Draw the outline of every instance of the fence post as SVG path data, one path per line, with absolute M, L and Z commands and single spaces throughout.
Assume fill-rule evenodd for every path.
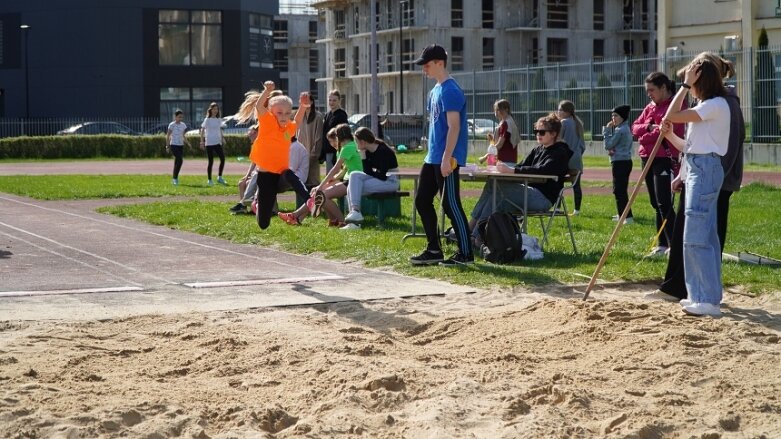
M 629 60 L 628 56 L 624 56 L 624 103 L 629 103 L 629 69 L 628 64 L 629 66 Z
M 526 108 L 527 112 L 526 129 L 528 129 L 532 122 L 531 121 L 531 86 L 529 74 L 530 70 L 529 64 L 525 65 L 526 72 L 525 74 L 526 84 L 525 88 L 527 96 L 527 101 L 526 99 L 527 104 Z
M 589 101 L 590 123 L 590 127 L 592 134 L 592 139 L 593 141 L 594 125 L 595 118 L 594 109 L 594 77 L 594 61 L 592 57 L 589 64 Z
M 499 67 L 499 84 L 498 95 L 497 99 L 502 99 L 503 97 L 504 83 L 504 71 L 503 67 Z
M 748 47 L 748 69 L 749 73 L 746 82 L 748 85 L 748 103 L 751 109 L 751 128 L 750 143 L 752 144 L 755 142 L 756 122 L 754 117 L 756 113 L 754 105 L 754 66 L 754 62 L 753 47 Z M 744 58 L 745 56 L 745 49 L 744 51 Z
M 472 117 L 473 121 L 477 119 L 476 114 L 476 88 L 477 84 L 476 77 L 476 70 L 472 70 Z M 476 150 L 475 139 L 475 134 L 476 124 L 473 123 L 471 136 L 471 142 L 473 153 L 477 156 Z

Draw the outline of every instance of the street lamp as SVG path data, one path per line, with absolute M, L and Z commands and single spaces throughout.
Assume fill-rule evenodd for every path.
M 24 24 L 20 25 L 23 38 L 23 47 L 25 62 L 25 99 L 26 119 L 30 119 L 30 113 L 29 109 L 30 105 L 29 100 L 29 82 L 28 41 L 28 33 L 31 26 Z
M 404 6 L 408 5 L 408 1 L 400 1 L 399 4 L 399 84 L 400 82 L 399 91 L 400 113 L 404 115 L 404 77 L 403 75 L 404 67 L 403 56 L 404 58 L 403 45 L 403 10 Z

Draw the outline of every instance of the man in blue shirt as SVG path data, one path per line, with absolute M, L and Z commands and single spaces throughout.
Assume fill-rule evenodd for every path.
M 467 154 L 466 98 L 461 88 L 449 74 L 447 67 L 447 52 L 440 45 L 431 45 L 426 47 L 415 63 L 422 66 L 423 73 L 437 82 L 430 93 L 428 105 L 429 117 L 428 152 L 420 172 L 418 190 L 415 197 L 415 206 L 420 216 L 428 241 L 427 248 L 420 255 L 410 258 L 412 265 L 428 265 L 439 264 L 453 266 L 463 264 L 470 264 L 474 261 L 467 220 L 460 200 L 459 177 L 459 166 L 465 166 Z M 442 252 L 437 225 L 437 214 L 434 205 L 434 199 L 438 191 L 441 195 L 442 205 L 445 213 L 450 219 L 458 241 L 459 250 L 451 257 L 445 260 Z

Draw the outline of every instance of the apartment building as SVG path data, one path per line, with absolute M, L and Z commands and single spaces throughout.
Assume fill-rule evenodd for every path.
M 722 49 L 726 51 L 739 50 L 743 47 L 756 47 L 761 28 L 766 27 L 771 47 L 781 45 L 781 0 L 659 0 L 659 50 L 662 54 L 666 49 L 693 52 Z
M 319 98 L 323 96 L 318 87 L 324 87 L 315 80 L 324 76 L 323 65 L 320 54 L 321 50 L 316 43 L 318 36 L 318 18 L 315 10 L 303 8 L 275 16 L 274 23 L 274 67 L 280 74 L 279 87 L 295 99 L 301 92 L 308 91 L 316 98 L 318 107 L 322 107 L 324 104 Z M 281 12 L 286 9 L 281 8 Z
M 377 59 L 380 90 L 380 113 L 405 112 L 423 114 L 426 95 L 431 86 L 412 63 L 426 44 L 439 43 L 449 51 L 449 68 L 453 71 L 497 70 L 505 67 L 621 57 L 657 53 L 655 0 L 484 0 L 476 1 L 454 0 L 376 0 L 376 16 L 372 17 L 370 0 L 316 0 L 312 4 L 320 13 L 325 36 L 317 41 L 324 47 L 324 76 L 321 80 L 328 89 L 337 88 L 345 94 L 344 106 L 349 113 L 368 113 L 371 90 L 370 59 L 371 25 L 377 28 Z

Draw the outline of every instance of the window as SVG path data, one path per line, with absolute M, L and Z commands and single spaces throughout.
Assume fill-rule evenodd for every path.
M 559 63 L 567 61 L 567 39 L 549 38 L 547 41 L 547 63 Z
M 593 59 L 596 61 L 604 61 L 604 39 L 594 39 L 593 42 Z
M 405 26 L 415 26 L 415 11 L 414 0 L 408 0 L 407 5 L 405 9 Z
M 202 121 L 205 116 L 206 110 L 211 102 L 216 102 L 222 109 L 222 99 L 223 93 L 221 88 L 188 88 L 169 87 L 160 89 L 160 116 L 161 120 L 172 120 L 175 110 L 182 110 L 186 121 L 192 124 Z
M 464 70 L 464 37 L 451 37 L 451 47 L 452 51 L 450 56 L 449 63 L 453 71 Z
M 353 33 L 360 33 L 360 10 L 358 6 L 355 6 L 353 10 L 354 24 L 353 22 L 354 26 Z
M 631 1 L 627 1 L 629 2 L 624 2 L 623 7 L 623 29 L 625 30 L 634 29 L 634 18 L 633 3 L 635 3 Z
M 317 49 L 309 49 L 309 73 L 319 73 L 319 53 Z
M 222 65 L 222 16 L 220 11 L 192 10 L 160 10 L 158 14 L 159 25 L 158 29 L 159 65 L 181 66 L 198 65 Z
M 623 42 L 624 54 L 626 56 L 630 56 L 634 55 L 634 41 L 632 40 L 624 40 Z
M 309 90 L 310 94 L 314 101 L 317 101 L 319 96 L 318 87 L 318 85 L 315 78 L 310 78 L 309 85 Z
M 287 78 L 280 78 L 277 87 L 279 90 L 286 94 L 290 94 L 289 85 L 289 79 Z
M 458 28 L 463 27 L 463 0 L 451 0 L 451 27 L 455 27 Z
M 308 27 L 309 43 L 311 44 L 315 44 L 318 36 L 318 30 L 317 21 L 311 21 L 308 23 Z
M 285 20 L 274 20 L 274 42 L 283 44 L 287 43 L 288 39 L 288 22 Z
M 376 0 L 375 5 L 375 29 L 378 30 L 382 30 L 381 23 L 381 19 L 380 10 L 381 12 L 380 6 L 380 2 Z M 371 29 L 368 30 L 371 31 Z
M 493 0 L 482 0 L 482 28 L 486 29 L 490 29 L 494 28 L 494 4 Z
M 271 69 L 274 67 L 273 50 L 273 16 L 267 15 L 248 13 L 249 21 L 249 39 L 248 43 L 249 61 L 249 66 L 253 68 L 266 68 Z
M 529 58 L 529 62 L 534 65 L 539 64 L 539 39 L 537 38 L 533 38 L 532 41 L 532 47 L 530 51 Z
M 335 50 L 334 71 L 334 76 L 338 78 L 342 78 L 346 76 L 346 50 L 343 48 L 339 48 Z
M 353 52 L 352 57 L 353 65 L 352 74 L 354 75 L 358 75 L 359 73 L 359 57 L 360 53 L 358 45 L 353 47 Z
M 495 65 L 494 44 L 494 38 L 483 38 L 482 45 L 483 55 L 482 62 L 484 70 L 488 70 L 493 69 Z
M 335 29 L 335 33 L 334 37 L 338 39 L 339 38 L 345 38 L 346 34 L 346 27 L 345 10 L 335 10 L 334 13 Z
M 388 41 L 386 47 L 386 72 L 390 72 L 394 71 L 394 58 L 393 53 L 394 55 L 393 46 L 393 41 Z
M 281 71 L 288 71 L 288 53 L 287 49 L 274 49 L 274 68 Z
M 386 101 L 388 105 L 387 110 L 387 112 L 391 113 L 395 113 L 394 102 L 394 93 L 393 91 L 389 91 L 387 95 L 387 97 Z
M 414 41 L 413 39 L 405 39 L 403 42 L 402 54 L 403 70 L 414 70 L 413 62 L 417 57 Z
M 593 15 L 593 30 L 605 30 L 605 5 L 604 0 L 594 0 L 593 5 L 594 10 Z
M 547 24 L 549 28 L 568 29 L 568 20 L 569 0 L 548 0 L 547 9 L 548 9 L 547 18 Z

